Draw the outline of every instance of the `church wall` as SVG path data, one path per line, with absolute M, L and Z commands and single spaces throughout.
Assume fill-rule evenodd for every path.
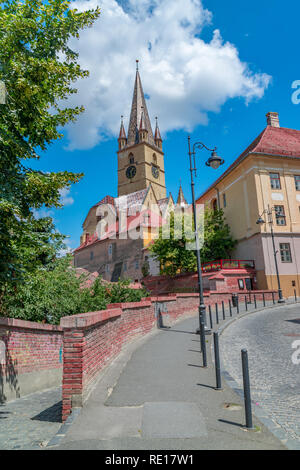
M 115 267 L 117 263 L 123 263 L 120 277 L 123 279 L 141 280 L 142 276 L 141 268 L 143 263 L 143 240 L 140 239 L 136 240 L 129 239 L 125 240 L 120 239 L 118 240 L 108 239 L 94 244 L 82 249 L 74 254 L 74 263 L 75 267 L 80 267 L 86 269 L 90 272 L 94 272 L 97 271 L 105 280 L 110 281 Z

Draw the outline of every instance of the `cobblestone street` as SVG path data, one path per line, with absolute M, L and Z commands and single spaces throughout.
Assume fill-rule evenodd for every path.
M 0 404 L 0 450 L 34 449 L 43 448 L 59 429 L 61 425 L 61 388 L 56 388 L 42 392 L 33 394 L 5 404 Z
M 288 435 L 288 439 L 300 441 L 300 366 L 292 363 L 292 354 L 296 351 L 292 347 L 293 342 L 300 339 L 300 305 L 289 305 L 282 308 L 255 313 L 240 319 L 223 332 L 220 339 L 221 353 L 225 368 L 238 384 L 242 388 L 241 353 L 241 348 L 248 349 L 252 399 L 264 410 L 275 425 L 280 427 Z

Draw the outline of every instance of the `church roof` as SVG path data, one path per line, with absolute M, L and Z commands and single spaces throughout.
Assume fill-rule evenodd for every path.
M 128 132 L 128 136 L 127 145 L 129 146 L 134 145 L 139 142 L 139 137 L 138 132 L 141 121 L 142 113 L 143 110 L 144 116 L 144 124 L 145 128 L 148 132 L 148 142 L 152 145 L 154 145 L 154 139 L 148 112 L 145 98 L 142 86 L 140 75 L 137 69 L 133 97 Z
M 135 192 L 115 198 L 115 205 L 118 210 L 121 210 L 127 207 L 129 212 L 129 215 L 135 213 L 141 209 L 146 196 L 149 190 L 150 186 L 149 187 L 136 192 Z
M 213 188 L 241 162 L 250 154 L 258 154 L 281 157 L 285 157 L 300 158 L 300 131 L 292 129 L 279 127 L 275 127 L 268 125 L 262 132 L 230 166 L 198 199 L 201 199 L 209 190 Z
M 99 240 L 97 233 L 88 236 L 84 243 L 74 250 L 75 253 L 87 247 L 111 238 L 115 239 L 115 236 L 124 233 L 132 231 L 141 226 L 144 227 L 159 228 L 162 224 L 163 220 L 161 215 L 157 214 L 149 209 L 144 210 L 130 215 L 126 218 L 126 222 L 125 226 L 119 227 L 119 221 L 117 220 L 111 225 L 107 229 L 103 235 Z

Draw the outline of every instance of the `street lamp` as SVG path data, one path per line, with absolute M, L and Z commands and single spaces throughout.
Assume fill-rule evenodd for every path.
M 203 288 L 202 273 L 200 251 L 199 236 L 197 228 L 197 224 L 196 207 L 194 187 L 194 176 L 197 177 L 196 160 L 195 162 L 196 149 L 200 150 L 205 149 L 211 152 L 211 157 L 207 160 L 206 165 L 214 169 L 218 169 L 224 162 L 217 154 L 217 148 L 210 149 L 206 145 L 201 142 L 194 142 L 192 152 L 191 147 L 190 136 L 188 136 L 188 143 L 190 164 L 191 182 L 193 213 L 195 232 L 196 251 L 197 261 L 198 284 L 199 300 L 199 329 L 195 332 L 197 333 L 201 332 L 201 320 L 203 320 L 204 324 L 205 333 L 209 334 L 212 331 L 207 327 L 206 320 L 206 308 L 204 303 Z M 202 350 L 205 345 L 201 344 Z
M 273 226 L 272 211 L 276 212 L 275 208 L 274 207 L 270 208 L 269 204 L 267 209 L 265 209 L 261 215 L 259 217 L 256 223 L 256 224 L 261 225 L 266 223 L 266 222 L 262 217 L 265 213 L 268 217 L 268 222 L 270 226 L 272 240 L 274 257 L 276 272 L 278 287 L 278 303 L 284 303 L 285 301 L 283 298 L 281 286 L 280 281 L 278 266 L 277 257 L 277 253 L 278 251 L 276 250 L 274 237 Z

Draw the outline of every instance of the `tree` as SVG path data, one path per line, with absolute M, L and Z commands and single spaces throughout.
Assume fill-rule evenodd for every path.
M 193 238 L 191 231 L 191 215 L 187 221 L 187 217 L 183 218 L 182 214 L 170 212 L 169 219 L 169 231 L 166 230 L 167 224 L 160 227 L 158 238 L 154 242 L 149 249 L 154 256 L 160 263 L 161 274 L 164 274 L 172 277 L 179 273 L 190 272 L 195 271 L 196 267 L 196 256 L 194 251 L 188 250 L 186 246 Z
M 192 216 L 187 217 L 183 217 L 182 214 L 170 213 L 170 233 L 168 239 L 164 235 L 164 227 L 160 227 L 159 237 L 155 240 L 150 249 L 156 259 L 160 261 L 161 273 L 172 277 L 179 273 L 195 272 L 197 268 L 197 263 L 196 252 L 187 248 L 188 244 L 194 240 L 193 230 Z M 204 214 L 204 225 L 201 221 L 198 228 L 199 232 L 203 231 L 202 226 L 204 226 L 204 242 L 200 251 L 201 255 L 201 259 L 202 263 L 229 257 L 237 242 L 231 237 L 229 225 L 225 222 L 223 210 L 218 210 L 214 211 L 206 210 Z
M 60 191 L 78 181 L 83 175 L 66 171 L 53 173 L 32 170 L 28 164 L 28 160 L 37 159 L 55 140 L 63 137 L 60 128 L 77 117 L 85 109 L 82 107 L 68 108 L 65 101 L 69 96 L 77 91 L 73 84 L 78 79 L 87 77 L 88 71 L 82 69 L 78 62 L 78 54 L 69 48 L 69 39 L 78 37 L 81 29 L 91 26 L 100 14 L 99 9 L 82 12 L 70 8 L 71 1 L 63 0 L 0 0 L 0 78 L 5 84 L 7 91 L 6 105 L 0 105 L 0 296 L 10 283 L 14 283 L 21 279 L 27 269 L 42 265 L 53 260 L 53 256 L 61 244 L 63 237 L 56 232 L 50 219 L 38 219 L 34 213 L 42 207 L 61 207 L 60 198 Z
M 206 262 L 222 259 L 226 259 L 230 258 L 231 254 L 237 243 L 233 238 L 231 234 L 229 225 L 226 223 L 223 210 L 206 210 L 204 220 L 205 220 L 204 227 L 204 243 L 201 249 L 201 259 L 203 263 Z

